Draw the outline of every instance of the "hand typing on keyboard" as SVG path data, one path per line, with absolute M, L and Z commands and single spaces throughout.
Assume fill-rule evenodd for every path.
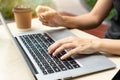
M 69 38 L 62 39 L 58 41 L 57 41 L 48 48 L 48 53 L 54 55 L 52 56 L 57 56 L 59 53 L 66 49 L 72 49 L 70 50 L 65 54 L 61 57 L 62 60 L 67 58 L 74 54 L 78 54 L 76 53 L 83 54 L 90 54 L 95 52 L 99 49 L 95 49 L 98 48 L 99 44 L 99 39 L 94 40 L 94 41 L 93 43 L 93 39 L 83 39 L 76 37 L 67 37 Z

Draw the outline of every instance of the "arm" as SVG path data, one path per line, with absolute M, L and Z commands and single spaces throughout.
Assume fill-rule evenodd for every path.
M 85 14 L 78 16 L 63 16 L 61 15 L 56 11 L 48 7 L 44 6 L 38 6 L 36 9 L 37 17 L 38 15 L 40 22 L 41 20 L 42 24 L 53 27 L 62 26 L 64 26 L 68 28 L 74 28 L 85 29 L 89 29 L 97 27 L 106 17 L 110 11 L 112 7 L 112 0 L 98 0 L 95 6 L 92 10 L 92 11 L 86 14 Z
M 106 39 L 100 39 L 99 43 L 100 42 L 98 49 L 99 47 L 99 51 L 105 52 L 111 54 L 120 55 L 120 40 L 116 40 Z
M 91 12 L 86 14 L 74 17 L 67 16 L 63 16 L 64 24 L 64 26 L 67 26 L 69 28 L 75 28 L 86 29 L 90 29 L 96 27 L 100 24 L 101 24 L 101 23 L 106 17 L 109 13 L 112 7 L 112 0 L 98 0 L 96 4 L 92 10 L 91 11 Z

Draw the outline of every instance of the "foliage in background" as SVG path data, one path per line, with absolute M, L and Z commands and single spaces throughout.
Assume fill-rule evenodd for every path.
M 90 9 L 92 9 L 95 4 L 97 1 L 98 0 L 84 0 L 86 4 L 87 4 Z M 116 10 L 112 9 L 107 18 L 107 20 L 111 19 L 111 16 L 112 18 L 115 14 L 115 11 Z
M 85 0 L 86 4 L 88 5 L 91 10 L 95 4 L 97 1 L 98 0 Z
M 5 18 L 11 18 L 13 16 L 12 12 L 12 8 L 17 4 L 22 2 L 22 0 L 0 0 L 0 10 Z
M 0 0 L 0 10 L 5 18 L 6 19 L 12 19 L 13 17 L 13 15 L 12 8 L 17 5 L 24 4 L 30 5 L 33 11 L 33 16 L 35 16 L 35 9 L 37 5 L 42 5 L 51 6 L 51 0 Z

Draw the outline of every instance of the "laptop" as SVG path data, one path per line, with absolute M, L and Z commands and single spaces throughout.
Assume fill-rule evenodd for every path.
M 60 60 L 60 57 L 65 54 L 67 50 L 64 51 L 59 54 L 58 56 L 54 57 L 48 54 L 47 49 L 47 48 L 57 40 L 70 36 L 75 36 L 75 35 L 65 28 L 64 29 L 60 29 L 44 31 L 36 31 L 24 33 L 18 34 L 20 35 L 15 35 L 11 34 L 11 33 L 1 13 L 0 14 L 0 19 L 2 22 L 2 23 L 10 35 L 10 36 L 17 47 L 23 56 L 27 63 L 36 80 L 57 80 L 70 79 L 75 77 L 84 75 L 100 71 L 111 69 L 116 67 L 116 65 L 111 61 L 103 55 L 102 55 L 99 53 L 97 53 L 89 55 L 85 55 L 81 54 L 72 56 L 69 58 L 64 60 Z

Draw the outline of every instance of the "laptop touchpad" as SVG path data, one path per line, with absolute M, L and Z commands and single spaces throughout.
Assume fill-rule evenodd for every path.
M 76 36 L 72 34 L 69 30 L 65 29 L 59 29 L 55 30 L 47 31 L 47 32 L 49 35 L 50 36 L 55 40 L 57 40 L 70 36 Z

